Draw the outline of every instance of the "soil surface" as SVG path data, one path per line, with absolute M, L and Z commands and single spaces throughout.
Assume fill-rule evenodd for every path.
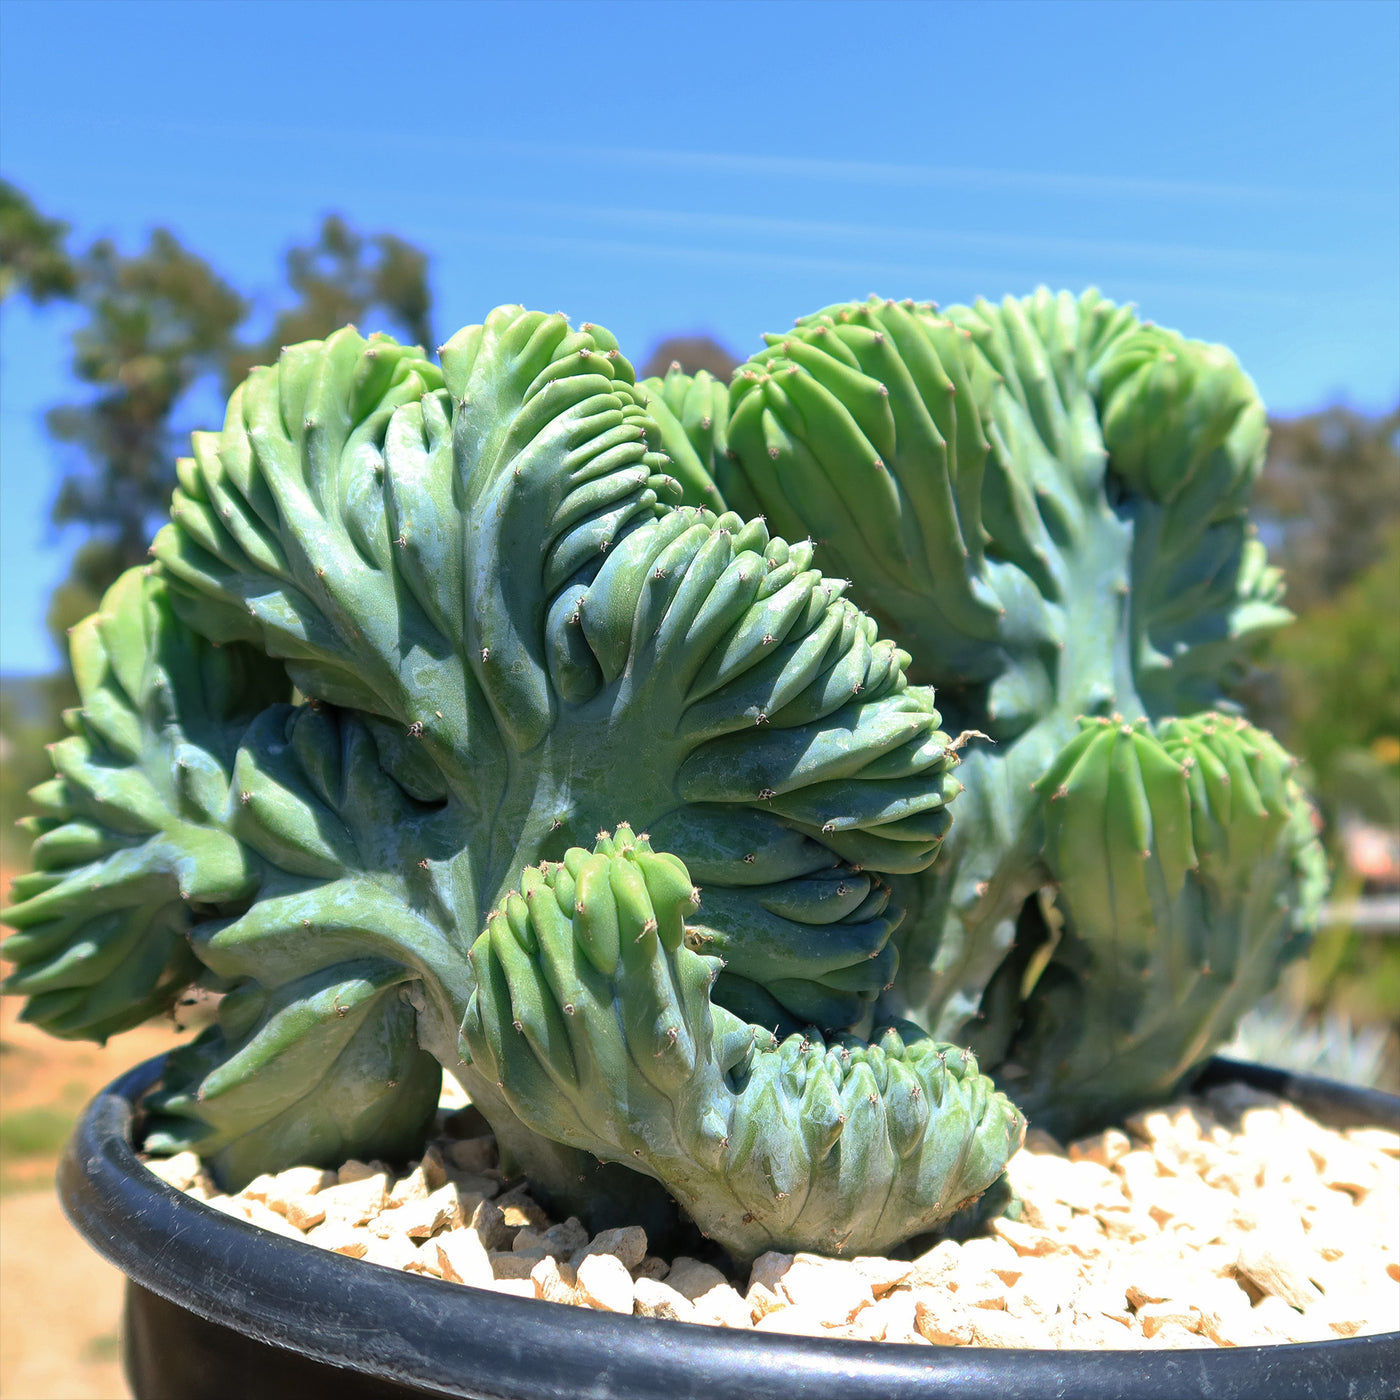
M 0 1400 L 129 1400 L 118 1353 L 123 1277 L 86 1244 L 65 1220 L 52 1184 L 58 1159 L 75 1119 L 95 1093 L 126 1069 L 187 1039 L 168 1023 L 150 1023 L 115 1039 L 107 1046 L 57 1040 L 17 1020 L 24 1003 L 18 998 L 0 998 Z

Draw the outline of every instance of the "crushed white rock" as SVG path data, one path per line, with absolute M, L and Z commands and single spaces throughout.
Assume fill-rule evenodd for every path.
M 193 1152 L 146 1163 L 165 1182 L 240 1220 L 354 1258 L 492 1291 L 621 1314 L 805 1336 L 941 1346 L 1152 1349 L 1321 1341 L 1400 1329 L 1400 1135 L 1378 1128 L 1328 1130 L 1286 1103 L 1231 1085 L 1064 1147 L 1035 1130 L 1007 1172 L 1020 1204 L 1019 1218 L 994 1219 L 980 1238 L 941 1241 L 916 1257 L 836 1259 L 768 1251 L 740 1278 L 711 1262 L 683 1256 L 668 1262 L 648 1253 L 647 1233 L 636 1225 L 590 1235 L 577 1219 L 551 1222 L 523 1185 L 505 1182 L 485 1120 L 457 1098 L 446 1130 L 403 1177 L 382 1163 L 349 1161 L 336 1172 L 302 1166 L 258 1178 L 234 1196 L 221 1195 Z

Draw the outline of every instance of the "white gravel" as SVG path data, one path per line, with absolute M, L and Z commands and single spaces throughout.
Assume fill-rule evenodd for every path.
M 163 1180 L 220 1210 L 282 1235 L 373 1263 L 523 1297 L 721 1327 L 924 1345 L 1042 1348 L 1182 1348 L 1317 1341 L 1400 1329 L 1400 1135 L 1377 1128 L 1331 1131 L 1285 1103 L 1232 1085 L 1065 1147 L 1034 1129 L 1008 1171 L 1021 1206 L 1019 1219 L 996 1219 L 982 1238 L 941 1242 L 915 1258 L 834 1260 L 808 1254 L 766 1253 L 740 1278 L 705 1261 L 651 1256 L 641 1227 L 607 1230 L 591 1239 L 578 1220 L 550 1221 L 523 1186 L 504 1182 L 490 1135 L 440 1136 L 405 1177 L 380 1163 L 346 1162 L 336 1173 L 302 1166 L 258 1179 L 232 1198 L 218 1193 L 191 1152 L 146 1163 Z M 452 1096 L 438 1119 L 444 1129 L 462 1099 Z

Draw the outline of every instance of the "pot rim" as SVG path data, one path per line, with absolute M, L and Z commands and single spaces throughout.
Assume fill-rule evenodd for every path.
M 225 1215 L 166 1184 L 138 1161 L 131 1140 L 134 1105 L 161 1074 L 164 1057 L 156 1057 L 120 1076 L 85 1109 L 59 1165 L 58 1194 L 69 1220 L 95 1249 L 139 1285 L 201 1318 L 328 1365 L 466 1400 L 507 1395 L 532 1400 L 594 1395 L 612 1400 L 752 1400 L 755 1395 L 787 1400 L 839 1395 L 845 1400 L 889 1400 L 953 1393 L 963 1400 L 1002 1400 L 1064 1395 L 1293 1396 L 1380 1393 L 1400 1368 L 1400 1332 L 1323 1342 L 1226 1349 L 1143 1351 L 940 1348 L 751 1332 L 611 1314 L 506 1295 L 345 1258 Z M 1400 1097 L 1262 1067 L 1214 1060 L 1196 1083 L 1244 1082 L 1308 1107 L 1310 1101 L 1326 1106 L 1333 1121 L 1400 1126 Z

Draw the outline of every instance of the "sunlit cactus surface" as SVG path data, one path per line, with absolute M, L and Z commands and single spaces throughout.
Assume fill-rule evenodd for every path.
M 174 1055 L 144 1107 L 148 1151 L 196 1150 L 226 1186 L 295 1163 L 406 1155 L 421 1143 L 445 1068 L 462 1083 L 541 1198 L 597 1223 L 672 1200 L 739 1260 L 773 1247 L 870 1254 L 937 1227 L 996 1183 L 1030 1119 L 1068 1135 L 1166 1097 L 1221 1044 L 1306 940 L 1326 883 L 1309 807 L 1278 744 L 1230 711 L 1229 685 L 1258 641 L 1290 616 L 1245 513 L 1266 438 L 1262 405 L 1230 354 L 1154 327 L 1096 294 L 1033 297 L 952 309 L 872 299 L 805 316 L 723 383 L 678 372 L 639 384 L 608 331 L 508 305 L 428 355 L 352 329 L 289 349 L 234 391 L 222 432 L 196 434 L 150 565 L 124 575 L 72 639 L 81 703 L 34 799 L 34 870 L 16 883 L 5 990 L 29 997 L 25 1017 L 60 1036 L 106 1039 L 200 988 L 222 994 L 216 1024 Z

